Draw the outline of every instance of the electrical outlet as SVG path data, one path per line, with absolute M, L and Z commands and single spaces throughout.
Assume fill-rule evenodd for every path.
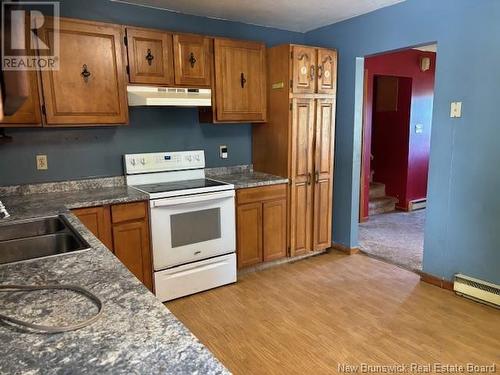
M 227 159 L 228 157 L 228 149 L 226 145 L 220 145 L 220 152 L 219 154 L 221 159 Z
M 36 155 L 36 160 L 37 170 L 48 170 L 48 166 L 47 155 Z
M 459 118 L 463 115 L 461 114 L 462 110 L 462 102 L 452 102 L 451 104 L 450 113 L 450 117 L 453 118 Z

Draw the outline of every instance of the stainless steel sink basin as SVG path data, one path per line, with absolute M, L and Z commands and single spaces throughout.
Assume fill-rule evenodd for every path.
M 0 225 L 0 264 L 4 264 L 9 263 L 32 259 L 59 255 L 71 252 L 83 250 L 91 248 L 88 244 L 76 231 L 63 216 L 51 217 L 13 222 Z
M 39 220 L 6 224 L 0 227 L 0 241 L 4 241 L 22 238 L 46 235 L 49 234 L 54 234 L 65 229 L 65 223 L 58 217 L 50 217 Z

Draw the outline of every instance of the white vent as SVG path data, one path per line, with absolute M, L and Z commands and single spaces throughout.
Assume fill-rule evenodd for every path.
M 458 294 L 476 301 L 488 304 L 497 308 L 500 308 L 500 286 L 481 280 L 460 274 L 456 274 L 454 282 L 454 291 Z
M 128 97 L 128 102 L 129 106 L 185 106 L 196 107 L 211 106 L 212 104 L 211 89 L 201 88 L 174 88 L 150 86 L 140 86 L 130 85 L 127 87 Z

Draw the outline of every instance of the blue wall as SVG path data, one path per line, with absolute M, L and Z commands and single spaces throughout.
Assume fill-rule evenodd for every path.
M 361 128 L 354 118 L 359 115 L 359 106 L 355 108 L 356 58 L 382 52 L 436 41 L 438 45 L 436 80 L 430 163 L 427 216 L 424 252 L 424 272 L 449 279 L 458 271 L 500 284 L 500 199 L 498 192 L 500 185 L 500 149 L 499 145 L 500 129 L 497 111 L 500 100 L 500 0 L 408 0 L 397 5 L 307 33 L 305 42 L 338 48 L 340 57 L 337 114 L 334 239 L 348 246 L 357 246 Z M 450 101 L 463 101 L 463 116 L 459 119 L 450 119 Z
M 11 129 L 6 132 L 14 138 L 14 143 L 0 146 L 0 185 L 63 180 L 95 176 L 113 176 L 122 174 L 122 154 L 127 153 L 150 151 L 194 149 L 205 149 L 208 166 L 234 165 L 251 163 L 251 124 L 234 124 L 218 125 L 198 123 L 197 108 L 135 108 L 130 110 L 130 126 L 117 128 L 110 127 L 95 129 L 90 128 L 70 129 Z M 61 5 L 61 16 L 170 30 L 263 41 L 268 45 L 293 42 L 304 43 L 304 34 L 263 27 L 186 15 L 156 9 L 146 8 L 100 0 L 62 0 Z M 35 154 L 48 154 L 49 171 L 36 171 L 35 166 Z M 223 160 L 218 158 L 218 147 L 221 143 L 229 147 L 229 159 Z

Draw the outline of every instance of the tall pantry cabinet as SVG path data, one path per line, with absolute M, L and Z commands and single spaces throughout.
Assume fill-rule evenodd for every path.
M 337 52 L 333 50 L 299 45 L 281 45 L 269 49 L 267 62 L 268 82 L 268 119 L 266 123 L 253 125 L 253 161 L 255 170 L 280 175 L 289 178 L 288 211 L 289 229 L 288 240 L 289 256 L 295 256 L 331 247 L 331 237 L 333 202 L 333 183 L 336 91 L 337 71 Z

